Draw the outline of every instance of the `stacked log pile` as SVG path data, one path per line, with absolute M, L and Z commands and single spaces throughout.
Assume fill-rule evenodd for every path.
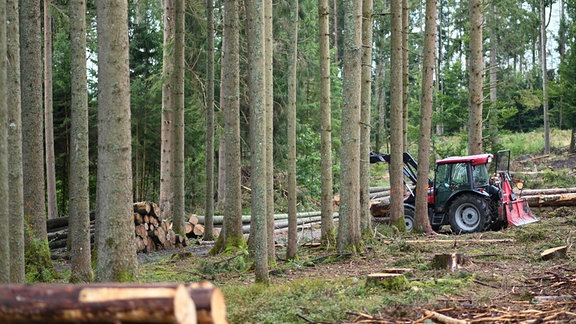
M 189 245 L 187 237 L 177 234 L 173 231 L 171 222 L 164 220 L 160 217 L 159 208 L 155 203 L 143 201 L 134 203 L 135 242 L 137 247 L 137 252 L 147 252 L 183 247 Z M 68 243 L 68 217 L 61 217 L 47 221 L 47 228 L 49 245 L 52 250 L 66 247 Z M 95 214 L 93 211 L 90 215 L 90 235 L 91 243 L 94 244 Z
M 187 238 L 174 232 L 172 228 L 172 223 L 162 219 L 160 216 L 159 207 L 154 203 L 144 201 L 134 203 L 134 216 L 137 252 L 146 252 L 184 247 L 188 245 Z
M 194 214 L 190 214 L 188 219 L 185 223 L 185 233 L 188 238 L 201 239 L 205 233 L 204 222 L 200 223 L 200 217 Z M 213 233 L 213 237 L 216 238 L 219 236 L 220 230 L 214 227 Z
M 310 212 L 300 212 L 296 214 L 297 222 L 297 226 L 302 226 L 321 222 L 321 211 L 312 211 Z M 287 229 L 288 225 L 288 214 L 274 214 L 274 226 L 275 230 L 280 230 Z M 242 215 L 243 231 L 244 235 L 250 232 L 250 225 L 251 215 Z M 222 216 L 215 215 L 213 218 L 213 224 L 216 226 L 222 226 L 224 218 Z M 205 224 L 205 216 L 197 216 L 198 220 L 200 224 Z M 338 217 L 338 213 L 334 213 L 332 218 L 337 219 Z
M 201 282 L 189 284 L 124 284 L 116 283 L 75 285 L 71 284 L 47 284 L 31 285 L 9 284 L 0 286 L 0 322 L 5 323 L 164 323 L 227 323 L 225 301 L 221 290 L 208 282 Z

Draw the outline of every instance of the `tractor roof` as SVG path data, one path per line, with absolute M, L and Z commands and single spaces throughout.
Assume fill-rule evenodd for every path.
M 470 163 L 475 166 L 476 165 L 480 165 L 489 163 L 492 161 L 493 155 L 491 154 L 481 154 L 477 155 L 463 156 L 458 156 L 450 157 L 436 161 L 436 164 L 441 164 L 462 163 Z

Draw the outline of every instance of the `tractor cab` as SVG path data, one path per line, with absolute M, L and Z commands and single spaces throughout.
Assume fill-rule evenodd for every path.
M 490 177 L 488 169 L 488 165 L 492 160 L 492 154 L 483 154 L 479 155 L 458 157 L 450 157 L 436 161 L 436 167 L 434 185 L 433 196 L 429 198 L 429 203 L 434 205 L 434 213 L 443 212 L 446 206 L 447 201 L 464 192 L 476 192 L 483 195 L 489 185 Z

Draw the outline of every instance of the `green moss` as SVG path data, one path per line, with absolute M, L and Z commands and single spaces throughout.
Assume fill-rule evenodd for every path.
M 209 255 L 216 255 L 225 252 L 232 252 L 238 249 L 245 249 L 247 246 L 246 242 L 242 236 L 234 237 L 227 237 L 225 242 L 224 240 L 224 236 L 220 236 L 216 242 L 213 248 L 209 251 Z
M 321 238 L 321 245 L 325 248 L 331 248 L 335 246 L 336 244 L 336 232 L 335 227 L 332 227 L 328 233 L 325 233 Z
M 124 282 L 128 283 L 132 282 L 136 282 L 139 280 L 138 279 L 134 273 L 134 272 L 126 270 L 122 270 L 124 271 L 120 271 L 114 279 L 115 282 Z
M 25 248 L 25 258 L 26 262 L 25 267 L 25 279 L 27 283 L 44 282 L 50 282 L 58 279 L 58 275 L 55 270 L 51 257 L 49 245 L 47 239 L 39 239 L 35 237 L 32 230 L 28 225 L 28 220 L 26 220 L 26 234 L 28 239 Z

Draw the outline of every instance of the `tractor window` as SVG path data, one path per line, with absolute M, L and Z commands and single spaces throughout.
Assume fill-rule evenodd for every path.
M 473 167 L 474 185 L 475 187 L 479 187 L 484 186 L 489 184 L 489 177 L 487 165 L 483 164 L 485 165 L 478 165 Z
M 448 165 L 444 164 L 445 165 L 439 165 L 436 170 L 435 174 L 435 178 L 436 188 L 440 186 L 444 186 L 444 185 L 448 186 L 449 181 L 448 172 Z
M 459 186 L 461 185 L 465 185 L 469 183 L 468 180 L 467 167 L 466 169 L 467 164 L 463 163 L 457 163 L 453 165 L 452 170 L 452 183 Z

